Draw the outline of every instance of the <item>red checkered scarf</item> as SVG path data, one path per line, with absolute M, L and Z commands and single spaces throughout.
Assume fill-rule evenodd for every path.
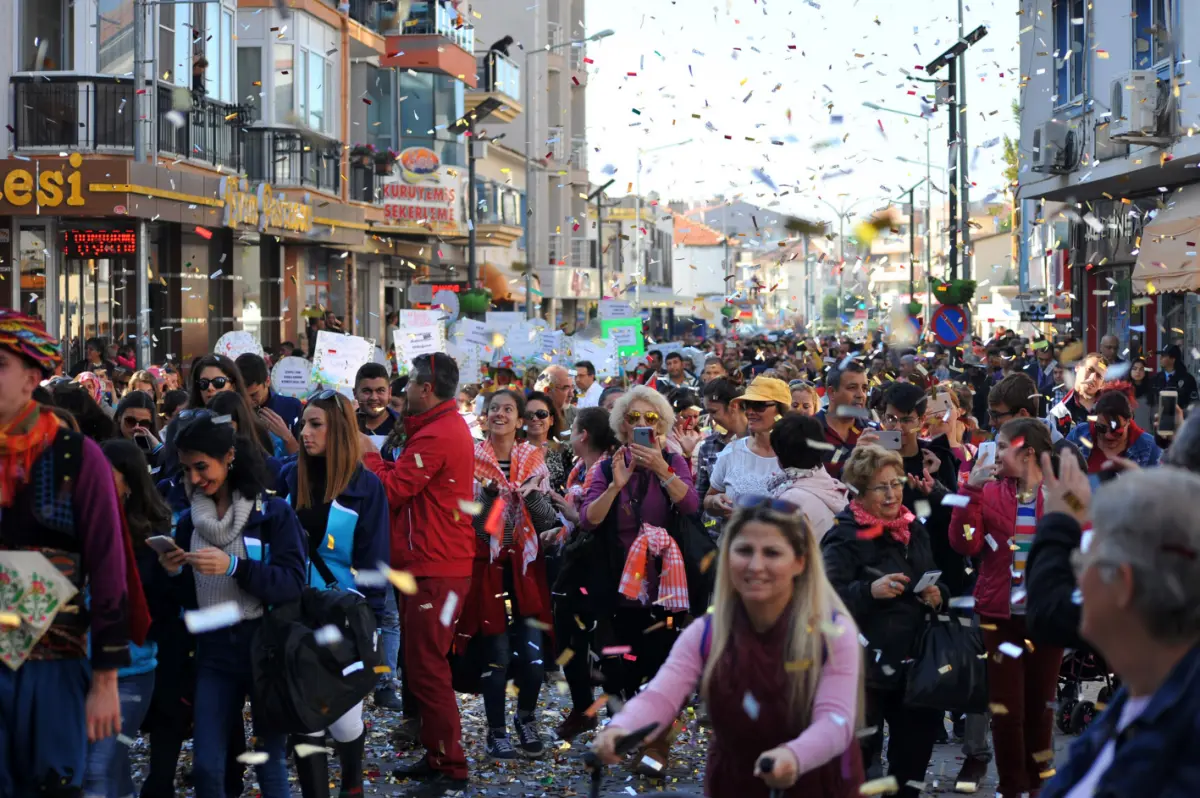
M 649 603 L 648 587 L 646 577 L 648 555 L 662 556 L 663 567 L 659 576 L 658 599 L 654 602 L 671 610 L 684 611 L 690 608 L 684 560 L 678 545 L 665 529 L 647 524 L 643 524 L 627 555 L 618 592 L 627 598 L 639 600 L 644 604 Z
M 490 536 L 490 558 L 494 562 L 500 552 L 504 531 L 512 520 L 514 545 L 521 551 L 522 574 L 538 555 L 538 537 L 534 529 L 531 517 L 518 491 L 519 487 L 532 477 L 536 477 L 537 489 L 549 492 L 549 473 L 545 463 L 542 447 L 523 442 L 514 443 L 510 456 L 511 479 L 503 472 L 490 442 L 486 439 L 476 444 L 474 453 L 476 482 L 480 485 L 490 481 L 495 483 L 500 492 L 497 500 L 505 502 L 505 522 L 498 533 Z

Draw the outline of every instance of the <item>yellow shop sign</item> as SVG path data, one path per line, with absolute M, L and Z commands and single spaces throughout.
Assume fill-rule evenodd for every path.
M 248 192 L 246 179 L 234 176 L 228 176 L 222 181 L 220 195 L 225 204 L 224 226 L 236 228 L 243 225 L 251 225 L 257 227 L 259 222 L 258 200 L 255 194 Z
M 48 208 L 59 207 L 65 201 L 68 206 L 77 207 L 85 205 L 82 176 L 79 169 L 83 162 L 82 155 L 73 152 L 68 159 L 68 164 L 76 170 L 64 175 L 63 170 L 39 169 L 35 180 L 35 173 L 23 168 L 12 168 L 3 178 L 0 204 L 7 203 L 17 208 L 26 206 L 35 200 L 37 206 Z
M 248 192 L 247 181 L 243 178 L 229 176 L 221 184 L 221 197 L 225 204 L 224 224 L 229 227 L 254 226 L 261 232 L 268 228 L 279 229 L 300 233 L 310 233 L 313 226 L 313 208 L 306 193 L 301 201 L 292 201 L 282 196 L 276 196 L 268 183 L 259 184 L 255 193 Z

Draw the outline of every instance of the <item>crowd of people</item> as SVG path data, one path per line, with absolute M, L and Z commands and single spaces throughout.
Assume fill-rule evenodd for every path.
M 474 384 L 445 353 L 417 356 L 401 378 L 375 362 L 359 368 L 351 397 L 324 388 L 300 400 L 276 392 L 266 357 L 203 355 L 186 367 L 131 370 L 98 338 L 63 377 L 62 349 L 36 318 L 0 310 L 0 569 L 7 581 L 40 554 L 72 588 L 40 623 L 15 599 L 0 611 L 0 795 L 173 796 L 183 743 L 194 740 L 190 782 L 200 798 L 242 795 L 248 763 L 265 798 L 289 795 L 289 767 L 305 797 L 363 794 L 366 705 L 396 713 L 388 736 L 400 759 L 391 775 L 422 797 L 471 790 L 470 761 L 518 762 L 585 735 L 602 761 L 616 763 L 622 738 L 652 724 L 634 770 L 663 780 L 692 703 L 713 729 L 704 775 L 706 795 L 852 796 L 864 785 L 910 797 L 922 793 L 935 744 L 953 734 L 963 741 L 959 789 L 973 791 L 994 761 L 1001 796 L 1192 795 L 1200 649 L 1200 526 L 1185 497 L 1200 486 L 1200 423 L 1184 419 L 1197 390 L 1177 345 L 1160 352 L 1156 375 L 1142 358 L 1124 362 L 1109 338 L 1092 354 L 1073 343 L 1006 335 L 959 350 L 779 334 L 680 341 L 702 357 L 653 349 L 631 370 L 606 378 L 588 361 L 524 370 L 501 358 Z M 316 728 L 282 725 L 261 686 L 262 631 L 275 615 L 330 590 L 353 596 L 372 620 L 378 678 Z M 914 700 L 914 676 L 937 655 L 922 643 L 939 623 L 961 625 L 983 653 L 987 700 L 946 705 Z M 1061 664 L 1085 654 L 1102 661 L 1120 685 L 1055 774 L 1052 739 Z M 481 745 L 467 756 L 459 695 L 482 697 Z M 128 748 L 142 734 L 149 740 L 149 771 L 135 790 Z M 548 717 L 546 683 L 564 681 L 565 709 Z M 967 677 L 935 661 L 948 685 Z

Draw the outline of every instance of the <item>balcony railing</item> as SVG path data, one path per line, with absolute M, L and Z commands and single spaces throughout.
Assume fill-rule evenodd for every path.
M 573 268 L 595 267 L 592 261 L 592 241 L 584 238 L 576 237 L 572 237 L 571 242 L 571 258 L 569 264 Z
M 575 135 L 572 137 L 571 154 L 571 162 L 576 169 L 583 170 L 587 170 L 587 145 L 586 136 L 580 135 Z
M 566 255 L 564 247 L 564 236 L 560 233 L 551 233 L 549 236 L 549 247 L 548 252 L 550 265 L 556 265 L 559 261 L 564 259 Z
M 364 26 L 382 34 L 393 33 L 397 32 L 400 27 L 400 21 L 397 11 L 397 5 L 395 0 L 349 0 L 349 16 Z M 327 0 L 328 3 L 336 0 Z
M 479 59 L 479 91 L 499 93 L 517 102 L 521 102 L 521 68 L 514 60 L 496 51 L 490 51 Z
M 549 21 L 547 24 L 547 46 L 552 47 L 561 46 L 565 40 L 563 26 L 557 22 Z
M 368 165 L 352 158 L 350 165 L 350 200 L 359 202 L 377 204 L 382 202 L 382 196 L 383 176 L 377 174 L 374 162 Z
M 585 45 L 580 44 L 569 47 L 569 66 L 572 71 L 584 71 L 584 59 L 587 53 Z
M 438 0 L 414 0 L 408 18 L 400 25 L 400 34 L 405 35 L 440 35 L 453 41 L 461 48 L 469 53 L 474 51 L 475 36 L 473 27 L 463 18 Z
M 548 152 L 551 160 L 557 163 L 563 163 L 566 159 L 567 147 L 567 143 L 564 138 L 564 128 L 560 127 L 550 127 L 548 130 L 548 136 L 547 140 Z
M 307 187 L 338 194 L 341 154 L 341 145 L 336 141 L 290 129 L 263 127 L 254 127 L 246 130 L 246 173 L 251 180 L 267 182 L 273 185 Z
M 134 145 L 134 126 L 136 117 L 134 87 L 132 81 L 106 77 L 40 76 L 14 76 L 14 148 L 18 150 L 44 149 L 82 151 L 131 150 Z M 194 95 L 191 109 L 182 113 L 183 124 L 177 128 L 170 115 L 174 87 L 162 85 L 158 89 L 157 144 L 159 152 L 240 171 L 244 162 L 244 135 L 242 131 L 249 109 Z

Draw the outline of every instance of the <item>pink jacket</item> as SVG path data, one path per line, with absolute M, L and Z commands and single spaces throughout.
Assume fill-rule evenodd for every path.
M 829 652 L 822 670 L 814 699 L 811 723 L 801 735 L 787 744 L 797 760 L 799 775 L 810 771 L 841 755 L 854 741 L 858 687 L 862 656 L 858 641 L 858 629 L 847 614 L 839 614 L 835 622 L 844 632 L 838 636 L 827 636 Z M 668 728 L 690 697 L 698 688 L 704 665 L 702 646 L 705 624 L 698 618 L 679 635 L 668 657 L 646 689 L 630 700 L 612 721 L 612 725 L 631 731 L 654 722 L 660 730 Z
M 1013 553 L 1008 544 L 1014 533 L 1017 513 L 1016 481 L 1011 478 L 986 483 L 982 489 L 963 484 L 959 489 L 960 494 L 971 497 L 967 507 L 954 507 L 948 532 L 950 545 L 958 553 L 967 556 L 981 556 L 979 571 L 974 593 L 978 614 L 1007 619 L 1011 614 L 1011 594 Z M 1043 513 L 1043 494 L 1038 490 L 1036 502 L 1036 516 L 1039 520 Z M 971 538 L 967 540 L 966 531 L 968 525 L 972 530 Z

